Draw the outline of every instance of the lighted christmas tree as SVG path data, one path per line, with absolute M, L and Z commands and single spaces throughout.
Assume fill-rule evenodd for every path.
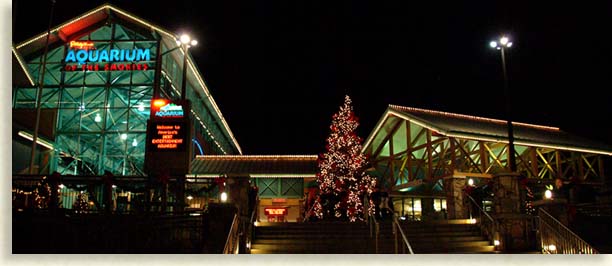
M 365 174 L 366 157 L 361 153 L 362 145 L 362 139 L 357 136 L 355 131 L 358 126 L 358 120 L 354 114 L 350 96 L 345 96 L 345 101 L 339 112 L 333 115 L 330 134 L 327 140 L 326 148 L 327 152 L 319 156 L 317 179 L 319 186 L 319 195 L 314 205 L 314 212 L 318 218 L 323 219 L 334 217 L 345 218 L 351 221 L 363 220 L 363 197 L 371 193 L 375 185 L 375 179 Z M 373 205 L 370 199 L 369 210 L 370 214 L 373 209 Z
M 86 213 L 89 209 L 88 201 L 85 198 L 83 192 L 80 192 L 77 197 L 77 198 L 72 207 L 75 213 Z

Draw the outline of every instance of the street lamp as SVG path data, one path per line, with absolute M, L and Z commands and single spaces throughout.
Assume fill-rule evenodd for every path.
M 492 41 L 489 43 L 490 47 L 501 51 L 502 66 L 504 82 L 505 106 L 507 119 L 507 123 L 509 144 L 509 154 L 508 159 L 511 172 L 516 172 L 516 165 L 514 144 L 514 140 L 512 120 L 511 112 L 510 95 L 508 89 L 508 81 L 506 68 L 505 57 L 505 50 L 513 46 L 513 44 L 507 36 L 503 36 L 497 41 Z
M 186 98 L 186 81 L 187 65 L 188 49 L 192 46 L 196 46 L 198 42 L 197 40 L 193 39 L 188 35 L 186 34 L 182 34 L 177 40 L 177 44 L 178 44 L 182 47 L 184 54 L 182 79 L 181 92 L 181 98 L 182 102 L 184 102 Z

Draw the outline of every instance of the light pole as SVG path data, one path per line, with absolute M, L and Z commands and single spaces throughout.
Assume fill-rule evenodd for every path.
M 514 144 L 514 140 L 512 120 L 511 110 L 510 95 L 508 88 L 508 81 L 506 68 L 505 57 L 505 50 L 512 47 L 513 43 L 506 36 L 502 36 L 498 41 L 490 41 L 490 47 L 501 51 L 502 66 L 504 83 L 505 107 L 506 111 L 509 145 L 509 154 L 508 159 L 511 172 L 516 172 L 516 165 Z
M 193 39 L 188 35 L 187 34 L 183 34 L 177 39 L 177 44 L 180 44 L 182 48 L 184 53 L 183 64 L 182 83 L 181 88 L 181 102 L 185 102 L 186 98 L 186 83 L 187 65 L 188 49 L 192 46 L 196 46 L 198 42 L 197 40 Z
M 183 61 L 183 71 L 182 75 L 181 96 L 181 105 L 185 113 L 188 114 L 183 118 L 188 120 L 188 116 L 190 107 L 186 98 L 186 81 L 187 67 L 188 49 L 192 46 L 196 46 L 198 42 L 186 34 L 182 34 L 177 40 L 177 42 L 183 50 L 184 54 Z M 177 182 L 178 187 L 176 195 L 177 199 L 175 203 L 176 208 L 175 210 L 179 212 L 183 212 L 185 203 L 184 201 L 185 183 L 185 175 L 188 173 L 177 175 Z M 191 152 L 187 151 L 185 156 L 190 157 L 190 153 Z M 191 136 L 190 132 L 188 136 Z M 187 138 L 191 140 L 191 137 Z
M 30 158 L 29 169 L 29 174 L 34 174 L 34 164 L 37 146 L 39 132 L 42 103 L 41 104 L 44 84 L 44 79 L 46 67 L 47 55 L 48 51 L 51 32 L 52 19 L 53 19 L 54 6 L 56 2 L 55 0 L 51 0 L 51 5 L 48 25 L 45 46 L 41 64 L 41 73 L 39 77 L 37 92 L 37 99 L 35 103 L 36 109 L 36 114 L 32 142 Z M 36 174 L 40 174 L 40 170 L 43 168 L 40 164 Z

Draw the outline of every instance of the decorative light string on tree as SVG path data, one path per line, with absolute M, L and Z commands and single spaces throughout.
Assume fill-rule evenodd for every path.
M 319 195 L 314 205 L 314 212 L 319 219 L 323 219 L 335 217 L 355 221 L 363 219 L 363 201 L 364 195 L 369 195 L 375 185 L 375 179 L 367 175 L 364 170 L 367 161 L 365 155 L 361 154 L 362 144 L 362 139 L 356 135 L 355 131 L 359 124 L 358 119 L 354 114 L 351 100 L 349 96 L 345 96 L 345 100 L 338 113 L 332 116 L 331 133 L 327 139 L 326 152 L 320 155 L 318 161 L 319 172 L 317 174 L 317 181 L 319 185 Z M 370 202 L 368 212 L 372 212 L 374 203 Z

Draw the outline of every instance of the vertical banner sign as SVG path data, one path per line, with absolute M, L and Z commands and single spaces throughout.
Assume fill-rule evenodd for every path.
M 185 122 L 181 121 L 170 122 L 150 121 L 148 131 L 150 135 L 148 143 L 150 152 L 164 152 L 168 151 L 175 152 L 183 152 L 186 150 L 185 146 L 189 143 L 186 132 L 187 126 Z
M 176 176 L 183 176 L 189 172 L 190 158 L 189 159 L 191 140 L 191 126 L 190 121 L 185 111 L 189 108 L 166 99 L 152 99 L 151 106 L 151 116 L 147 124 L 147 140 L 145 160 L 145 164 L 149 175 L 158 175 L 161 173 L 165 173 Z

